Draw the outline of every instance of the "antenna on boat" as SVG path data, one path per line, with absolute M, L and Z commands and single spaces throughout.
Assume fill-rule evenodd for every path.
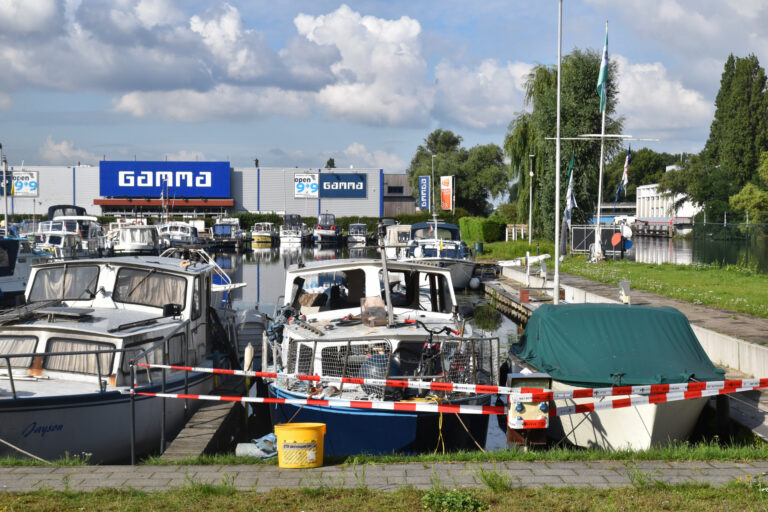
M 7 182 L 7 160 L 6 156 L 2 151 L 2 144 L 0 144 L 0 165 L 2 165 L 3 181 L 4 210 L 4 238 L 8 237 L 9 230 L 8 219 L 8 202 L 7 195 L 8 191 Z

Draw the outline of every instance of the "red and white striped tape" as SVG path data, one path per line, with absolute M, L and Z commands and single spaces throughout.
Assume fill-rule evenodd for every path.
M 257 403 L 324 406 L 335 408 L 375 409 L 380 410 L 417 412 L 457 413 L 461 414 L 482 414 L 499 415 L 506 414 L 506 408 L 502 406 L 484 406 L 449 404 L 442 404 L 427 402 L 368 401 L 329 400 L 321 399 L 291 399 L 229 396 L 156 393 L 136 392 L 136 395 L 165 398 L 191 399 L 217 401 L 230 401 L 246 403 Z
M 340 377 L 264 372 L 169 365 L 137 363 L 139 367 L 158 368 L 251 377 L 280 378 L 318 382 L 330 382 L 380 386 L 452 392 L 511 395 L 512 400 L 522 402 L 536 402 L 580 398 L 598 398 L 612 396 L 643 395 L 651 395 L 668 393 L 722 390 L 733 390 L 741 388 L 757 389 L 768 387 L 768 379 L 740 379 L 716 381 L 593 388 L 582 388 L 570 390 L 557 391 L 535 388 L 517 388 L 501 386 L 443 382 L 428 382 L 417 380 L 397 379 L 399 380 L 346 377 Z
M 716 396 L 760 389 L 766 386 L 755 386 L 751 387 L 728 388 L 666 393 L 653 394 L 645 396 L 638 396 L 605 401 L 550 408 L 548 413 L 549 417 L 565 416 L 570 415 L 605 410 L 625 408 L 651 404 L 655 404 L 692 399 Z

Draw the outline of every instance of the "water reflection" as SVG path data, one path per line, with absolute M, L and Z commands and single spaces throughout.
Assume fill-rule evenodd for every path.
M 756 237 L 738 240 L 685 239 L 673 238 L 634 237 L 632 250 L 628 256 L 638 262 L 659 264 L 664 263 L 687 264 L 695 263 L 714 264 L 726 264 L 755 267 L 760 272 L 768 272 L 768 239 Z

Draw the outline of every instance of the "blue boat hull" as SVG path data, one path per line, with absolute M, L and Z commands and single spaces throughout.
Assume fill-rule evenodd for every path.
M 273 424 L 292 422 L 319 422 L 328 425 L 324 441 L 324 455 L 338 455 L 408 453 L 432 452 L 437 448 L 441 450 L 440 434 L 446 451 L 477 450 L 475 442 L 484 448 L 488 429 L 488 415 L 460 415 L 461 423 L 455 414 L 443 414 L 441 423 L 440 413 L 420 413 L 397 411 L 381 411 L 365 409 L 348 409 L 313 406 L 297 406 L 286 404 L 271 404 L 270 413 Z M 269 385 L 269 395 L 275 398 L 307 398 L 303 396 Z M 466 404 L 489 405 L 491 396 L 483 395 L 476 398 L 449 402 L 453 404 Z

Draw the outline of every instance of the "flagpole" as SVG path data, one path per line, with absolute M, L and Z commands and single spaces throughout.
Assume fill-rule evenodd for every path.
M 598 199 L 595 238 L 595 256 L 596 260 L 601 260 L 603 256 L 601 244 L 601 213 L 602 191 L 602 184 L 604 165 L 605 137 L 605 126 L 607 106 L 607 83 L 605 86 L 606 90 L 605 95 L 605 104 L 602 110 L 601 135 L 601 143 L 599 168 Z M 606 19 L 606 47 L 607 45 L 607 40 L 608 22 Z M 605 48 L 604 53 L 608 50 Z M 607 82 L 607 74 L 605 79 Z
M 556 154 L 555 199 L 555 249 L 558 253 L 555 255 L 554 272 L 554 280 L 553 303 L 555 305 L 559 304 L 559 287 L 560 278 L 559 274 L 560 248 L 559 220 L 560 214 L 560 170 L 561 164 L 560 160 L 561 150 L 560 132 L 561 116 L 561 60 L 562 38 L 562 0 L 559 0 L 558 13 L 558 56 L 557 79 L 557 108 L 556 131 Z

